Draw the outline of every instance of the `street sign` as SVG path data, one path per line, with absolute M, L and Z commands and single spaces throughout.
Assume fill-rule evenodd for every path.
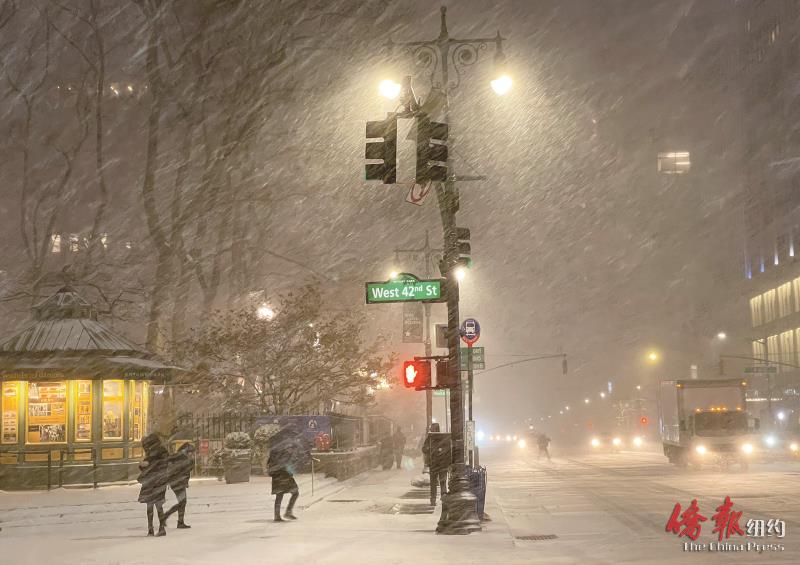
M 436 343 L 436 347 L 444 349 L 448 347 L 447 338 L 447 324 L 435 324 Z
M 467 318 L 462 323 L 460 331 L 461 337 L 466 344 L 471 345 L 477 342 L 480 336 L 480 326 L 477 320 L 473 318 Z
M 365 283 L 366 291 L 366 304 L 404 302 L 445 302 L 446 300 L 443 295 L 444 279 L 421 280 L 409 273 L 401 273 L 394 278 L 384 282 L 369 282 Z
M 468 357 L 472 354 L 472 368 L 475 370 L 485 370 L 485 364 L 484 347 L 470 347 L 466 348 L 462 347 L 460 350 L 460 365 L 461 371 L 468 371 Z
M 778 367 L 773 365 L 774 366 L 757 366 L 745 367 L 744 372 L 747 374 L 774 374 L 778 372 Z
M 421 303 L 417 302 L 408 302 L 403 304 L 403 337 L 402 341 L 405 343 L 423 343 L 423 307 Z
M 465 422 L 466 425 L 465 430 L 465 449 L 468 451 L 473 451 L 475 446 L 475 422 L 470 420 Z
M 438 390 L 433 390 L 433 396 L 447 397 L 447 390 L 445 389 L 436 389 Z

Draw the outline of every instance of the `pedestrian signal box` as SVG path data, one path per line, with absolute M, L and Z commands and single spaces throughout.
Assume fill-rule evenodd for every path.
M 408 388 L 419 390 L 430 388 L 431 384 L 431 362 L 426 360 L 414 360 L 412 361 L 405 361 L 403 365 L 402 377 L 404 386 Z

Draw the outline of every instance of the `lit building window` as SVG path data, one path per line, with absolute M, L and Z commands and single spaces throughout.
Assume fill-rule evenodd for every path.
M 759 326 L 763 324 L 763 300 L 761 295 L 751 298 L 750 303 L 752 326 L 755 327 Z
M 56 254 L 61 252 L 61 234 L 51 234 L 51 252 Z
M 772 335 L 767 338 L 767 359 L 772 362 L 780 362 L 779 343 L 779 335 Z
M 791 314 L 793 310 L 792 305 L 792 282 L 788 282 L 778 287 L 778 312 L 780 318 Z
M 147 421 L 146 408 L 147 383 L 142 381 L 130 381 L 131 390 L 130 411 L 130 420 L 129 439 L 135 441 L 141 441 Z
M 681 174 L 689 172 L 691 165 L 689 152 L 683 151 L 681 152 L 666 152 L 658 153 L 658 172 L 664 174 Z
M 123 436 L 122 427 L 123 403 L 123 391 L 124 389 L 122 380 L 108 380 L 103 382 L 102 427 L 102 436 L 103 440 L 116 439 L 122 440 Z
M 2 419 L 0 423 L 1 432 L 0 437 L 0 443 L 5 444 L 17 444 L 19 440 L 19 397 L 20 387 L 18 382 L 12 381 L 2 383 L 2 396 L 0 399 L 0 407 L 2 410 Z
M 794 298 L 795 312 L 800 312 L 800 276 L 792 281 Z
M 79 251 L 80 242 L 78 234 L 70 234 L 69 239 L 69 247 L 70 251 L 74 253 Z
M 763 313 L 764 311 L 763 323 L 769 323 L 776 319 L 776 293 L 775 288 L 763 293 Z
M 28 382 L 28 389 L 27 421 L 26 425 L 27 435 L 26 439 L 27 443 L 66 443 L 67 409 L 67 388 L 65 380 L 57 382 Z
M 77 442 L 88 442 L 92 440 L 92 380 L 75 380 L 76 392 L 75 398 L 76 400 L 75 423 L 74 440 Z
M 795 358 L 794 335 L 793 329 L 780 333 L 780 362 L 792 365 L 796 365 Z
M 107 233 L 103 233 L 101 234 L 100 235 L 100 241 L 102 246 L 104 250 L 107 249 L 108 245 L 108 235 Z
M 762 341 L 753 341 L 752 344 L 753 354 L 753 358 L 762 360 L 767 359 L 767 351 L 766 344 Z

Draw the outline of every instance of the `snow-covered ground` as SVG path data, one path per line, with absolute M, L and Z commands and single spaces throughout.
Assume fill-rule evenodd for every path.
M 481 532 L 466 536 L 440 536 L 433 533 L 441 507 L 431 513 L 425 492 L 410 485 L 418 470 L 373 471 L 345 482 L 316 478 L 313 497 L 309 476 L 300 477 L 299 521 L 273 524 L 269 480 L 257 477 L 249 484 L 229 485 L 212 480 L 192 481 L 187 518 L 191 530 L 176 530 L 173 516 L 166 538 L 146 538 L 144 506 L 135 502 L 138 491 L 136 485 L 29 493 L 0 493 L 0 564 L 111 564 L 166 563 L 247 565 L 251 563 L 326 564 L 552 563 L 748 563 L 797 562 L 800 548 L 800 507 L 795 500 L 800 466 L 758 466 L 749 472 L 681 471 L 667 465 L 663 457 L 652 453 L 554 457 L 552 462 L 536 461 L 528 451 L 485 451 L 481 456 L 490 473 L 487 511 L 492 518 Z M 784 544 L 783 552 L 684 553 L 682 539 L 665 531 L 665 525 L 676 501 L 685 508 L 695 497 L 707 519 L 698 542 L 716 541 L 711 516 L 727 494 L 734 501 L 734 510 L 743 510 L 742 527 L 748 518 L 781 518 L 787 523 L 784 539 L 767 538 L 761 542 Z M 549 539 L 522 539 L 556 535 Z

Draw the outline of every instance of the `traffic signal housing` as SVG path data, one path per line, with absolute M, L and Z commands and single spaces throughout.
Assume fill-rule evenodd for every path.
M 381 160 L 381 163 L 366 163 L 365 168 L 365 180 L 379 180 L 386 184 L 392 184 L 396 183 L 397 151 L 397 119 L 396 114 L 390 113 L 385 120 L 377 121 L 367 121 L 366 126 L 366 135 L 367 141 L 365 149 L 365 159 L 370 160 Z M 382 141 L 377 140 L 382 137 Z
M 456 264 L 462 266 L 469 268 L 472 266 L 470 237 L 472 236 L 468 228 L 455 227 Z
M 449 127 L 446 123 L 432 122 L 426 115 L 422 115 L 417 118 L 417 154 L 415 183 L 424 184 L 430 181 L 445 181 L 447 177 L 447 171 L 448 149 L 446 144 L 449 134 Z
M 456 383 L 452 382 L 450 371 L 449 369 L 450 365 L 448 360 L 438 360 L 436 363 L 436 369 L 437 383 L 435 388 L 442 389 L 452 388 Z
M 411 388 L 417 390 L 423 390 L 431 387 L 431 362 L 427 360 L 404 361 L 402 372 L 403 383 L 406 388 Z

